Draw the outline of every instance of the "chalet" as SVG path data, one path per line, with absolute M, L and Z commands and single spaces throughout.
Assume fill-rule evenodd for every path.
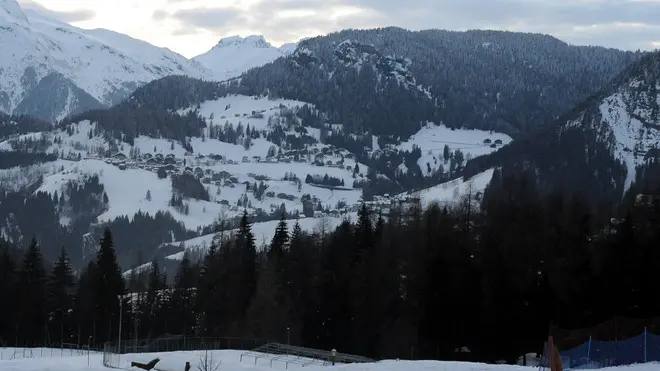
M 205 174 L 206 175 L 211 175 L 213 173 L 212 170 L 207 168 L 207 170 L 206 168 L 204 172 Z
M 352 153 L 348 153 L 345 157 L 349 159 L 354 159 L 355 157 Z
M 330 160 L 329 159 L 326 163 L 327 166 L 332 166 L 333 164 L 334 163 Z
M 249 156 L 243 156 L 242 158 L 242 162 L 245 163 L 246 163 L 250 162 L 249 158 L 247 157 Z
M 214 181 L 221 181 L 223 177 L 219 173 L 215 173 L 211 175 L 211 179 Z
M 123 161 L 127 159 L 127 156 L 124 154 L 120 152 L 121 153 L 115 153 L 117 154 L 113 155 L 113 159 L 116 160 Z
M 176 171 L 177 169 L 177 167 L 176 166 L 172 164 L 168 164 L 168 165 L 163 166 L 163 169 L 167 171 Z
M 498 140 L 495 140 L 494 144 L 498 145 L 502 145 L 503 143 L 504 142 L 500 139 L 496 139 Z
M 120 164 L 119 167 L 120 170 L 126 170 L 126 165 L 124 164 Z
M 204 171 L 201 167 L 196 167 L 194 170 L 195 173 L 202 173 L 203 175 Z
M 493 141 L 489 138 L 486 139 L 482 142 L 485 144 L 491 144 L 492 142 Z
M 211 182 L 211 178 L 207 177 L 203 177 L 201 180 L 202 183 L 206 184 L 210 184 Z
M 172 165 L 176 164 L 176 159 L 173 157 L 168 157 L 162 162 L 167 165 L 172 164 Z
M 221 155 L 211 155 L 210 157 L 214 160 L 219 161 L 224 160 L 224 157 Z
M 158 160 L 160 160 L 158 159 L 163 160 L 164 158 L 163 154 L 159 153 L 158 153 L 153 157 Z
M 156 165 L 156 160 L 152 158 L 150 158 L 146 161 L 146 165 L 152 166 Z
M 257 162 L 261 162 L 261 156 L 253 156 L 252 159 Z
M 175 159 L 175 155 L 171 153 L 169 154 L 168 154 L 164 157 L 167 159 Z
M 153 158 L 152 154 L 148 153 L 144 154 L 143 153 L 142 158 L 146 160 Z
M 193 168 L 191 167 L 185 167 L 184 171 L 190 173 L 194 172 L 193 171 Z
M 232 164 L 233 166 L 234 162 L 234 161 L 230 159 L 228 160 L 227 161 L 228 164 Z

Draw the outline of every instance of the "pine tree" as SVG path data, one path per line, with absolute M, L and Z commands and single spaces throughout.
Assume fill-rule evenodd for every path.
M 249 304 L 255 292 L 257 276 L 257 256 L 255 240 L 248 217 L 247 211 L 244 211 L 236 238 L 235 243 L 235 250 L 230 257 L 231 259 L 236 258 L 238 272 L 237 273 L 238 281 L 236 286 L 232 287 L 232 294 L 239 298 L 236 304 L 236 311 L 235 315 L 239 318 L 243 317 L 246 313 Z
M 282 213 L 280 221 L 278 224 L 274 235 L 269 248 L 268 255 L 269 259 L 275 259 L 279 262 L 283 260 L 285 256 L 285 252 L 286 246 L 289 240 L 288 229 L 285 213 Z
M 18 285 L 20 294 L 18 308 L 18 326 L 21 336 L 26 343 L 31 344 L 38 344 L 44 339 L 45 327 L 47 323 L 46 283 L 46 274 L 40 249 L 35 238 L 33 237 L 24 257 L 22 265 L 19 272 L 19 280 Z
M 16 308 L 16 303 L 19 296 L 17 290 L 18 275 L 16 263 L 10 254 L 8 247 L 2 245 L 0 240 L 0 303 L 3 303 L 0 306 L 0 336 L 6 339 L 13 334 L 16 334 L 16 325 L 15 321 L 17 317 Z
M 48 302 L 49 320 L 54 333 L 60 333 L 60 342 L 64 342 L 72 335 L 71 322 L 71 315 L 73 311 L 74 291 L 74 278 L 71 270 L 70 263 L 66 250 L 62 247 L 60 255 L 57 260 L 49 277 L 48 284 Z
M 147 201 L 151 201 L 152 199 L 151 193 L 150 190 L 147 190 L 146 197 L 145 197 Z
M 177 333 L 185 334 L 192 334 L 195 328 L 195 314 L 196 310 L 194 290 L 196 282 L 195 277 L 195 269 L 191 263 L 186 251 L 180 264 L 174 280 L 174 289 L 171 301 L 171 306 L 173 313 L 172 317 L 175 321 L 174 325 Z
M 96 298 L 95 305 L 97 314 L 97 318 L 103 318 L 108 327 L 103 331 L 97 332 L 97 341 L 104 341 L 114 338 L 118 327 L 120 304 L 120 296 L 124 294 L 124 283 L 117 260 L 111 231 L 107 227 L 100 242 L 100 247 L 97 254 L 97 273 L 95 281 Z

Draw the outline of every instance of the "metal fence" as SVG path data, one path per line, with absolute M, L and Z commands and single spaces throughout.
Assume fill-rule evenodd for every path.
M 130 339 L 119 341 L 112 341 L 104 343 L 103 352 L 103 362 L 104 366 L 114 368 L 121 368 L 121 354 L 146 353 L 157 353 L 162 352 L 185 351 L 214 350 L 250 350 L 268 343 L 258 339 L 250 339 L 234 337 L 223 337 L 219 338 L 199 337 L 174 336 L 149 339 Z

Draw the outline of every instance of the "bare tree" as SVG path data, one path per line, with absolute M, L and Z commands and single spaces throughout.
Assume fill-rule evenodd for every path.
M 215 360 L 212 352 L 205 350 L 203 354 L 200 356 L 197 368 L 198 371 L 218 371 L 220 367 L 222 362 Z

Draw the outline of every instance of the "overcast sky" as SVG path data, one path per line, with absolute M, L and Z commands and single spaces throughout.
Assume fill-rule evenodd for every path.
M 548 33 L 570 43 L 599 45 L 628 49 L 653 49 L 660 46 L 660 0 L 369 0 L 18 0 L 23 7 L 42 11 L 53 17 L 83 28 L 106 28 L 168 48 L 189 57 L 202 53 L 213 47 L 222 36 L 262 34 L 267 40 L 276 45 L 347 28 L 368 28 L 382 26 L 398 26 L 415 30 L 431 28 L 462 30 L 479 28 Z

